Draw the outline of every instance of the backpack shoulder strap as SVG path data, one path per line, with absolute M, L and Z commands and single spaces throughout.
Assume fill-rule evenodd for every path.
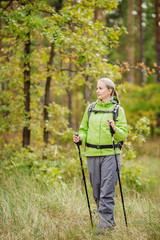
M 119 106 L 119 104 L 115 104 L 114 107 L 113 111 L 110 112 L 113 112 L 113 120 L 115 121 L 118 116 Z M 97 102 L 94 102 L 90 104 L 88 112 L 88 127 L 89 125 L 89 120 L 91 113 L 93 110 L 93 109 L 95 106 Z
M 119 108 L 119 104 L 115 104 L 114 106 L 113 113 L 113 120 L 115 121 L 118 116 Z
M 90 104 L 88 112 L 88 120 L 89 122 L 89 118 L 90 116 L 92 111 L 96 104 L 96 102 L 94 102 Z
M 115 121 L 118 116 L 119 109 L 120 105 L 119 104 L 115 104 L 114 106 L 113 113 L 113 120 Z M 118 143 L 120 150 L 122 149 L 123 145 L 123 141 L 119 141 Z

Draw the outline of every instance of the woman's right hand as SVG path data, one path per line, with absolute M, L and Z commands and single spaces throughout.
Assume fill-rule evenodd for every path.
M 73 135 L 73 142 L 76 143 L 80 143 L 78 142 L 82 141 L 81 137 L 78 135 L 79 136 Z

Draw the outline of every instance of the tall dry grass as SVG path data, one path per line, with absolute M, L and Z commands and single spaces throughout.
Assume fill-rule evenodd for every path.
M 74 179 L 72 185 L 68 185 L 62 182 L 57 182 L 52 186 L 47 186 L 36 181 L 33 176 L 25 176 L 21 173 L 17 172 L 14 176 L 8 176 L 4 175 L 1 180 L 0 187 L 0 239 L 5 240 L 31 240 L 35 239 L 42 240 L 42 239 L 49 240 L 92 240 L 110 239 L 119 240 L 160 240 L 160 187 L 159 189 L 160 168 L 159 153 L 153 156 L 151 153 L 148 153 L 148 145 L 145 145 L 142 154 L 140 152 L 137 162 L 141 162 L 146 168 L 145 177 L 152 176 L 157 180 L 148 184 L 143 192 L 138 193 L 132 189 L 128 189 L 124 186 L 124 195 L 128 221 L 129 226 L 127 231 L 125 225 L 121 201 L 118 187 L 116 190 L 116 196 L 115 216 L 117 225 L 115 229 L 109 232 L 105 236 L 97 235 L 95 228 L 98 221 L 96 207 L 91 194 L 91 188 L 89 191 L 94 224 L 94 228 L 92 230 L 90 223 L 86 199 L 82 184 L 78 179 Z M 89 183 L 87 188 L 90 188 Z

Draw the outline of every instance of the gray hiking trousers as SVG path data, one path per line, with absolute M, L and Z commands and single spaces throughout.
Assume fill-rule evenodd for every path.
M 99 218 L 99 223 L 101 227 L 105 227 L 110 226 L 110 224 L 114 226 L 115 225 L 114 216 L 114 209 L 115 203 L 114 198 L 116 185 L 117 183 L 118 177 L 116 169 L 116 163 L 114 154 L 109 156 L 105 156 L 87 157 L 88 168 L 90 179 L 91 185 L 93 189 L 93 196 L 97 205 L 98 212 Z M 119 169 L 120 172 L 121 164 L 121 158 L 120 154 L 117 154 L 117 157 Z M 108 225 L 106 224 L 111 223 Z

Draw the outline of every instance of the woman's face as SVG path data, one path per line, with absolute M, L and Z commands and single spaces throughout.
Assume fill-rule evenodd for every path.
M 112 90 L 107 88 L 104 82 L 102 81 L 98 81 L 97 87 L 97 91 L 95 92 L 97 92 L 97 96 L 99 100 L 104 101 L 108 101 L 110 99 Z

